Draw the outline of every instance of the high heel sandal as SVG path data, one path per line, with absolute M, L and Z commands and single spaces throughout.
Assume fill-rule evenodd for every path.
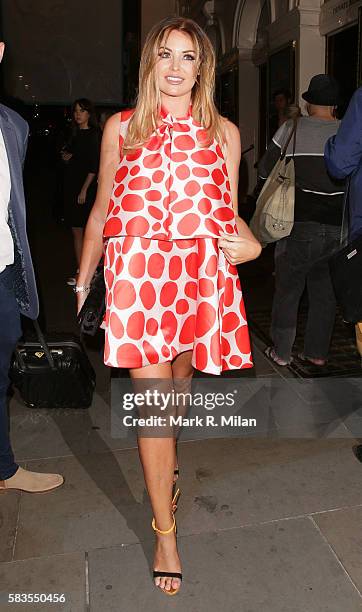
M 182 573 L 178 572 L 172 572 L 153 570 L 153 578 L 159 577 L 178 578 L 182 581 Z M 155 522 L 155 518 L 153 518 L 152 523 L 152 528 L 157 532 L 163 535 L 169 534 L 174 530 L 176 535 L 177 528 L 176 527 L 176 522 L 175 518 L 174 513 L 172 513 L 173 519 L 173 523 L 171 527 L 167 530 L 161 530 L 157 528 Z M 176 594 L 179 590 L 181 585 L 177 589 L 172 588 L 169 590 L 159 587 L 164 593 L 171 596 Z M 178 490 L 175 495 L 172 501 L 174 507 L 174 501 L 179 490 Z
M 180 489 L 178 488 L 175 493 L 171 503 L 172 505 L 172 511 L 173 515 L 176 511 L 177 509 L 177 501 L 180 494 Z M 177 528 L 175 524 L 175 533 L 177 532 Z

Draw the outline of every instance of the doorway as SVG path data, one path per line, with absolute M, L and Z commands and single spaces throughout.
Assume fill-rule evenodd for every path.
M 337 80 L 340 86 L 341 92 L 342 102 L 338 109 L 338 114 L 339 118 L 343 117 L 347 108 L 351 98 L 358 85 L 358 67 L 359 45 L 359 24 L 354 25 L 336 33 L 327 36 L 327 53 L 326 72 Z

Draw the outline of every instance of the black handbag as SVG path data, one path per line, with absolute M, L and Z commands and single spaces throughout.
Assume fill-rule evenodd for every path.
M 37 337 L 32 340 L 20 341 L 15 350 L 10 370 L 10 379 L 19 392 L 26 405 L 33 408 L 86 408 L 91 405 L 96 379 L 95 374 L 84 348 L 75 336 L 66 335 L 50 336 L 46 341 L 37 321 L 33 321 Z
M 86 334 L 93 336 L 95 335 L 101 324 L 106 310 L 105 299 L 106 288 L 105 286 L 103 265 L 100 265 L 97 269 L 92 281 L 89 293 L 78 315 L 77 321 L 80 326 L 80 332 Z
M 337 301 L 341 309 L 341 313 L 344 321 L 351 323 L 357 323 L 362 321 L 362 235 L 351 242 L 347 244 L 348 236 L 348 202 L 349 184 L 346 191 L 341 232 L 341 249 L 332 255 L 329 261 L 330 272 Z

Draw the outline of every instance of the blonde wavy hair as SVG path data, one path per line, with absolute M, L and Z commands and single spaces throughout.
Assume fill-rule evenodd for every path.
M 127 152 L 142 147 L 149 139 L 158 126 L 161 107 L 161 94 L 157 82 L 155 70 L 160 48 L 165 45 L 169 34 L 175 30 L 183 32 L 191 37 L 196 53 L 197 76 L 191 97 L 193 119 L 201 124 L 207 132 L 209 143 L 215 138 L 220 145 L 224 145 L 225 137 L 221 117 L 214 103 L 215 75 L 215 55 L 213 47 L 208 37 L 198 24 L 190 19 L 176 18 L 166 18 L 154 26 L 146 38 L 141 57 L 139 75 L 139 91 L 135 110 L 129 122 L 127 133 L 122 151 Z M 203 139 L 201 146 L 209 144 Z

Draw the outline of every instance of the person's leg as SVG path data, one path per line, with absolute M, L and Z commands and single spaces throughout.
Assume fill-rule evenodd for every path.
M 0 481 L 9 479 L 16 473 L 18 466 L 15 462 L 14 457 L 9 438 L 9 431 L 7 407 L 7 392 L 9 385 L 9 380 L 8 375 L 11 357 L 21 333 L 20 317 L 19 310 L 12 287 L 12 270 L 8 268 L 0 274 Z
M 83 242 L 84 228 L 82 227 L 72 227 L 73 238 L 75 255 L 76 257 L 78 269 L 79 269 L 82 250 Z
M 292 349 L 295 340 L 298 310 L 300 299 L 304 291 L 306 275 L 308 268 L 310 243 L 303 232 L 303 228 L 296 227 L 290 236 L 278 242 L 275 249 L 275 291 L 273 300 L 271 330 L 271 335 L 276 355 L 285 362 L 290 362 Z
M 138 445 L 140 458 L 157 528 L 161 530 L 168 530 L 173 523 L 172 504 L 173 473 L 175 464 L 175 442 L 172 429 L 168 438 L 160 432 L 159 437 L 148 437 L 147 432 L 138 434 Z M 171 393 L 173 386 L 171 362 L 130 369 L 130 374 L 136 392 L 143 392 L 148 389 Z M 180 560 L 178 555 L 175 532 L 172 531 L 166 535 L 156 532 L 156 545 L 154 559 L 154 569 L 160 571 L 181 572 Z M 158 577 L 154 579 L 156 586 L 168 590 L 177 588 L 181 582 L 178 578 Z
M 356 339 L 356 343 L 357 349 L 362 359 L 362 322 L 358 322 L 355 327 Z
M 316 362 L 317 365 L 323 365 L 327 358 L 335 321 L 336 309 L 336 299 L 330 275 L 328 262 L 333 252 L 338 248 L 339 240 L 339 231 L 337 227 L 321 225 L 320 229 L 314 237 L 312 250 L 314 262 L 307 276 L 307 285 L 309 305 L 304 344 L 304 356 Z
M 16 464 L 10 442 L 7 409 L 7 392 L 9 384 L 8 375 L 11 357 L 21 333 L 20 316 L 14 290 L 14 272 L 12 266 L 8 266 L 0 275 L 0 493 L 13 489 L 33 493 L 50 491 L 62 485 L 64 481 L 63 477 L 58 474 L 37 473 L 26 470 Z
M 172 368 L 173 384 L 175 392 L 179 394 L 179 400 L 177 408 L 177 415 L 186 416 L 189 406 L 188 395 L 191 391 L 192 379 L 194 372 L 193 366 L 191 365 L 192 351 L 185 351 L 175 357 L 171 364 Z M 179 429 L 175 429 L 176 458 L 175 456 L 175 469 L 178 470 L 177 447 L 177 438 Z M 174 481 L 177 481 L 178 474 L 174 474 Z

